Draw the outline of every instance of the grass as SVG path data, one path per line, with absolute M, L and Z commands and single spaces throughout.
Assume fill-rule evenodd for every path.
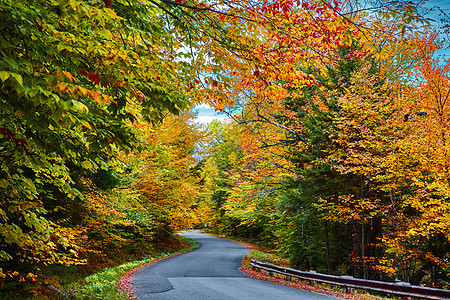
M 126 286 L 119 286 L 121 277 L 128 272 L 140 266 L 166 258 L 175 255 L 190 251 L 198 248 L 198 243 L 192 240 L 183 237 L 179 237 L 186 241 L 189 246 L 179 251 L 168 253 L 163 252 L 158 254 L 149 256 L 141 260 L 129 262 L 116 266 L 105 269 L 99 272 L 86 277 L 80 282 L 64 290 L 64 298 L 75 299 L 97 299 L 120 300 L 129 299 Z

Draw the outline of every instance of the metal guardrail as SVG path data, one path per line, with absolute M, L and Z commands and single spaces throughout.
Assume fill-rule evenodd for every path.
M 303 280 L 341 286 L 345 287 L 349 291 L 356 289 L 371 291 L 399 296 L 426 299 L 450 299 L 450 290 L 431 288 L 411 285 L 408 283 L 392 283 L 379 281 L 360 279 L 349 276 L 338 276 L 323 274 L 312 271 L 308 272 L 304 271 L 300 271 L 295 269 L 282 267 L 268 263 L 264 263 L 251 258 L 250 265 L 259 270 L 267 270 L 272 277 L 275 272 L 276 273 L 286 276 L 286 280 L 290 280 L 294 277 Z

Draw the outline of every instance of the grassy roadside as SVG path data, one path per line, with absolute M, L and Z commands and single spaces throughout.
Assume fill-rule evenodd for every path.
M 257 279 L 276 283 L 282 285 L 289 286 L 295 288 L 309 291 L 346 299 L 361 300 L 398 299 L 396 298 L 389 298 L 370 294 L 365 291 L 356 290 L 350 294 L 345 291 L 345 289 L 337 286 L 316 283 L 312 284 L 308 282 L 298 280 L 294 278 L 290 281 L 286 281 L 284 277 L 278 274 L 271 276 L 265 271 L 260 272 L 256 271 L 251 267 L 250 262 L 251 259 L 255 259 L 260 261 L 274 264 L 280 266 L 289 267 L 289 261 L 278 256 L 269 249 L 260 250 L 251 243 L 251 241 L 232 236 L 228 236 L 224 237 L 219 235 L 216 235 L 206 230 L 205 233 L 219 237 L 228 239 L 245 245 L 251 249 L 250 253 L 242 260 L 242 266 L 240 270 L 249 276 Z
M 179 237 L 185 242 L 186 247 L 178 251 L 167 253 L 163 252 L 146 257 L 141 260 L 129 262 L 120 265 L 105 269 L 99 272 L 86 277 L 70 287 L 66 287 L 60 296 L 63 299 L 97 299 L 122 300 L 131 298 L 132 294 L 129 279 L 134 271 L 139 267 L 153 263 L 166 258 L 194 250 L 199 246 L 197 242 L 184 237 Z

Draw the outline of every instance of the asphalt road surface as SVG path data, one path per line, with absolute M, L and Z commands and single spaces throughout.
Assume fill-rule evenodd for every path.
M 241 244 L 207 235 L 197 231 L 181 232 L 181 234 L 199 242 L 200 246 L 197 250 L 184 254 L 166 259 L 143 268 L 135 272 L 131 279 L 134 295 L 139 299 L 181 299 L 186 300 L 217 299 L 286 299 L 329 300 L 337 298 L 284 286 L 251 278 L 240 271 L 241 261 L 250 250 Z

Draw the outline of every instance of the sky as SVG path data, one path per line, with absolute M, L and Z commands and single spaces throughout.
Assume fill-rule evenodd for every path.
M 437 26 L 441 26 L 446 23 L 439 21 L 442 19 L 447 20 L 447 24 L 450 26 L 450 0 L 429 0 L 424 4 L 424 8 L 422 10 L 426 17 L 436 20 L 436 22 L 432 22 L 432 25 Z M 206 125 L 215 119 L 220 120 L 226 120 L 229 118 L 225 115 L 216 113 L 215 110 L 208 105 L 203 104 L 201 105 L 197 105 L 194 110 L 198 111 L 197 122 L 201 124 Z M 441 34 L 441 38 L 445 41 L 446 46 L 436 52 L 436 57 L 442 60 L 450 59 L 450 28 L 448 30 L 447 34 Z
M 433 19 L 436 21 L 431 23 L 434 26 L 441 27 L 439 30 L 441 32 L 440 37 L 444 42 L 444 46 L 436 52 L 436 57 L 442 60 L 446 60 L 450 59 L 450 27 L 447 27 L 447 32 L 445 33 L 445 29 L 441 26 L 450 25 L 450 0 L 428 0 L 424 5 L 423 11 L 426 17 Z
M 208 105 L 204 104 L 200 104 L 202 105 L 198 105 L 193 109 L 198 112 L 197 122 L 201 124 L 206 125 L 208 124 L 215 119 L 220 120 L 227 120 L 228 118 L 226 115 L 222 114 L 218 114 L 213 108 Z

